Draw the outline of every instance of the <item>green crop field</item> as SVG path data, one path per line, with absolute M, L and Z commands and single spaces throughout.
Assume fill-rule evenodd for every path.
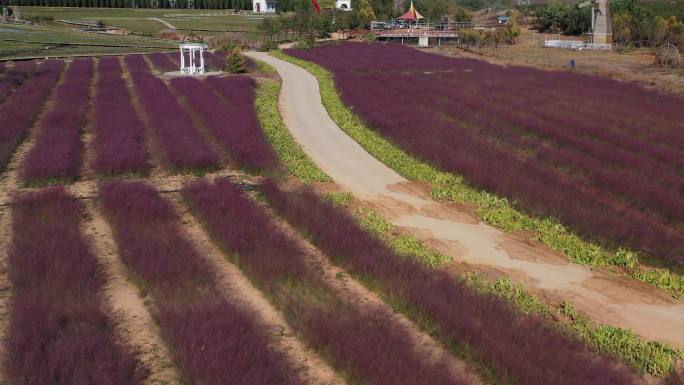
M 163 9 L 98 8 L 36 7 L 21 7 L 22 17 L 53 17 L 55 21 L 50 24 L 57 26 L 63 24 L 56 21 L 61 20 L 86 23 L 95 23 L 99 20 L 103 21 L 106 25 L 125 29 L 132 33 L 147 35 L 153 35 L 169 28 L 161 22 L 153 19 L 159 19 L 167 22 L 179 29 L 239 30 L 255 30 L 264 16 L 252 15 L 232 15 L 220 10 L 193 10 L 181 9 L 177 10 Z
M 45 26 L 30 26 L 18 24 L 1 24 L 0 29 L 0 60 L 31 57 L 47 57 L 86 54 L 145 52 L 173 49 L 177 47 L 176 43 L 168 40 L 155 39 L 139 36 L 122 36 L 106 34 L 81 32 L 62 28 L 56 28 Z

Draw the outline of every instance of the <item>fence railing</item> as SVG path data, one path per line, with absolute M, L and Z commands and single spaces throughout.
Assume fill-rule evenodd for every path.
M 583 41 L 575 40 L 544 40 L 544 47 L 557 48 L 571 49 L 578 50 L 611 50 L 612 46 L 611 44 L 597 44 L 587 43 Z

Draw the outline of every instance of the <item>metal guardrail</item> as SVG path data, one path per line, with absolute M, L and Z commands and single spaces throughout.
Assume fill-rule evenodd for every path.
M 611 50 L 613 45 L 609 44 L 597 44 L 587 43 L 583 41 L 575 40 L 544 40 L 544 47 L 555 48 L 559 48 L 579 50 Z

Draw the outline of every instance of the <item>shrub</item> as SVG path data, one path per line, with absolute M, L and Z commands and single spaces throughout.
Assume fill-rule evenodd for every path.
M 225 67 L 227 72 L 233 74 L 240 74 L 246 72 L 246 62 L 241 50 L 239 47 L 235 47 L 230 54 L 226 59 L 226 63 Z

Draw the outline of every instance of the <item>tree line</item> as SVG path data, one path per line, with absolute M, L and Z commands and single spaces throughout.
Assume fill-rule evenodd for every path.
M 608 3 L 614 42 L 619 45 L 640 47 L 647 46 L 659 46 L 669 43 L 684 48 L 684 23 L 675 16 L 665 17 L 656 15 L 653 11 L 640 5 L 634 0 L 613 0 Z M 547 32 L 562 33 L 570 35 L 579 35 L 590 31 L 591 23 L 591 7 L 579 9 L 576 5 L 564 3 L 553 3 L 549 5 L 535 8 L 530 11 L 536 18 L 535 27 L 541 32 Z
M 172 8 L 172 3 L 170 0 L 0 0 L 0 6 L 39 6 L 62 7 L 85 7 L 108 8 Z M 252 2 L 249 0 L 176 0 L 173 6 L 173 8 L 180 9 L 192 8 L 197 9 L 225 9 L 248 10 L 252 9 Z

